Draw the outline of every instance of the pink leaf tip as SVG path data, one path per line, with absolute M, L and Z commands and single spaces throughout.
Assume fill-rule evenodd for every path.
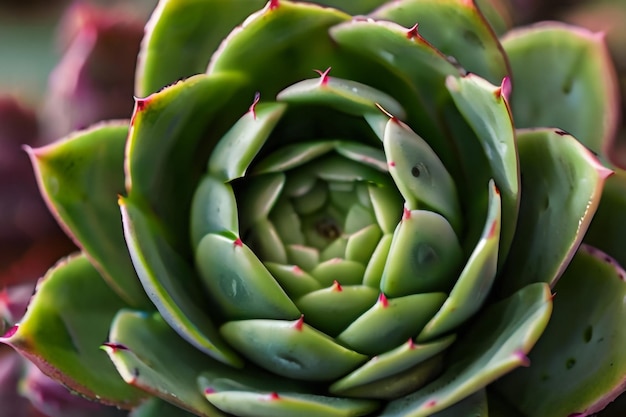
M 328 67 L 325 71 L 315 70 L 314 71 L 320 75 L 320 84 L 321 86 L 325 86 L 328 84 L 329 80 L 329 73 L 332 67 Z
M 504 77 L 500 86 L 495 90 L 494 94 L 498 100 L 503 97 L 504 97 L 504 99 L 508 101 L 511 94 L 512 88 L 510 77 L 506 76 L 507 77 Z
M 380 296 L 379 294 L 378 302 L 381 306 L 383 308 L 387 308 L 389 304 L 388 300 L 384 293 L 381 292 Z
M 249 111 L 252 115 L 254 120 L 256 120 L 257 117 L 256 112 L 256 105 L 259 103 L 260 99 L 260 92 L 257 91 L 255 94 L 253 101 L 249 108 Z
M 114 354 L 117 350 L 128 350 L 128 349 L 125 345 L 117 343 L 106 342 L 101 346 L 109 348 Z
M 268 4 L 269 10 L 273 10 L 278 8 L 280 5 L 280 1 L 278 0 L 270 0 Z
M 3 335 L 2 336 L 3 339 L 7 339 L 11 337 L 18 331 L 19 327 L 17 324 L 8 329 L 8 331 Z
M 340 283 L 336 280 L 334 280 L 333 283 L 332 287 L 332 291 L 339 292 L 343 291 L 343 289 Z
M 410 28 L 407 32 L 407 38 L 410 39 L 414 39 L 418 37 L 419 37 L 418 27 L 419 27 L 418 23 L 415 24 L 415 25 Z
M 272 400 L 279 400 L 280 398 L 279 394 L 276 392 L 271 392 L 269 395 L 269 399 Z
M 411 218 L 411 210 L 409 210 L 406 206 L 404 207 L 403 208 L 403 213 L 402 220 L 407 220 Z
M 530 360 L 524 351 L 520 350 L 514 352 L 513 356 L 520 360 L 520 365 L 524 367 L 529 367 L 530 365 Z
M 298 331 L 302 331 L 304 324 L 304 314 L 302 314 L 298 320 L 296 320 L 293 327 Z
M 242 241 L 239 237 L 233 241 L 233 246 L 236 247 L 241 247 L 243 246 L 243 242 Z

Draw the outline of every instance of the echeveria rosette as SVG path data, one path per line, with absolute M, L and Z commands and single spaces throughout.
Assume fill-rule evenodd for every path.
M 599 387 L 584 393 L 554 389 L 549 395 L 564 414 L 593 412 L 619 394 L 626 367 L 619 343 L 623 337 L 623 281 L 620 267 L 606 267 L 605 255 L 594 248 L 576 252 L 600 201 L 604 181 L 610 173 L 586 147 L 560 128 L 554 106 L 570 103 L 567 93 L 542 107 L 541 128 L 529 121 L 525 130 L 515 130 L 508 96 L 536 97 L 545 85 L 516 90 L 516 81 L 536 69 L 515 65 L 517 52 L 503 47 L 473 1 L 421 1 L 370 4 L 352 13 L 369 15 L 354 18 L 343 12 L 306 3 L 271 1 L 227 36 L 203 18 L 232 26 L 262 4 L 258 2 L 161 1 L 149 25 L 138 73 L 138 97 L 132 120 L 98 125 L 51 146 L 31 151 L 42 190 L 58 218 L 80 243 L 84 253 L 61 264 L 43 280 L 24 320 L 2 339 L 84 395 L 129 408 L 141 403 L 136 415 L 319 415 L 445 416 L 471 413 L 550 415 L 511 394 L 519 387 L 499 378 L 520 366 L 529 366 L 528 354 L 538 339 L 549 345 L 529 363 L 568 361 L 552 346 L 560 332 L 545 330 L 553 308 L 551 287 L 565 288 L 554 304 L 561 328 L 580 336 L 580 344 L 611 335 L 601 363 L 612 364 L 613 373 L 597 381 L 592 373 L 577 372 L 577 383 Z M 570 106 L 574 121 L 596 121 L 600 138 L 611 136 L 609 84 L 594 84 L 609 62 L 573 74 L 572 82 L 597 105 Z M 597 211 L 606 224 L 591 226 L 601 231 L 623 221 L 610 192 Z M 591 323 L 562 319 L 582 296 L 589 303 L 581 311 L 607 310 Z M 593 37 L 566 27 L 556 35 L 577 52 L 589 46 Z M 572 74 L 570 65 L 543 68 L 548 81 Z M 575 284 L 590 272 L 611 284 L 588 288 Z M 598 151 L 596 136 L 589 128 L 581 140 Z M 549 396 L 527 383 L 528 398 Z M 589 364 L 589 354 L 577 350 L 576 364 Z M 161 89 L 181 76 L 186 79 Z

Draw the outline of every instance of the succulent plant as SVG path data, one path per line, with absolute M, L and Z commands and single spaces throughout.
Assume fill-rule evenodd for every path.
M 132 416 L 366 416 L 586 416 L 600 411 L 626 388 L 624 251 L 618 242 L 625 232 L 625 173 L 606 162 L 615 133 L 618 110 L 615 75 L 601 36 L 564 24 L 552 23 L 517 29 L 497 38 L 494 27 L 505 20 L 486 2 L 420 0 L 309 3 L 272 0 L 231 2 L 162 0 L 149 21 L 139 57 L 133 118 L 97 124 L 49 146 L 29 150 L 44 197 L 59 221 L 80 245 L 83 253 L 61 260 L 42 280 L 23 320 L 0 339 L 71 389 L 89 398 L 133 410 Z

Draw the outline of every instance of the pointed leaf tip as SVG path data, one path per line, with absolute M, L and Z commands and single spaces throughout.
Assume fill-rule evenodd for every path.
M 418 29 L 419 29 L 419 24 L 417 23 L 415 23 L 412 27 L 408 29 L 407 34 L 407 38 L 410 39 L 414 39 L 420 37 Z
M 320 75 L 320 85 L 323 86 L 324 86 L 328 85 L 329 79 L 329 73 L 332 67 L 328 67 L 327 69 L 323 71 L 319 70 L 313 70 Z
M 0 340 L 4 339 L 8 339 L 12 337 L 18 331 L 19 327 L 20 326 L 16 324 L 8 329 L 8 330 L 5 334 L 0 337 Z
M 280 1 L 278 0 L 270 0 L 268 4 L 268 9 L 271 10 L 277 9 L 280 5 Z
M 253 101 L 249 108 L 249 111 L 252 115 L 254 120 L 258 119 L 257 118 L 256 111 L 256 105 L 259 103 L 260 99 L 260 92 L 257 91 L 255 94 Z

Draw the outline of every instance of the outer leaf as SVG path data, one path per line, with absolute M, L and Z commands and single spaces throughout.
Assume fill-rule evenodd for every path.
M 615 174 L 607 179 L 605 185 L 597 212 L 590 224 L 589 229 L 584 238 L 585 242 L 605 252 L 617 260 L 620 265 L 626 266 L 626 249 L 624 246 L 624 238 L 626 235 L 626 171 L 616 171 Z
M 9 344 L 34 363 L 44 372 L 84 396 L 104 403 L 126 407 L 136 405 L 145 395 L 139 391 L 126 385 L 98 347 L 106 338 L 110 323 L 117 311 L 127 306 L 106 284 L 98 273 L 83 255 L 63 260 L 43 278 L 22 322 L 0 338 L 0 342 Z
M 446 80 L 446 85 L 457 107 L 474 131 L 485 154 L 494 180 L 502 196 L 502 225 L 499 265 L 506 259 L 510 245 L 514 235 L 517 219 L 520 196 L 519 190 L 520 186 L 518 155 L 515 139 L 515 133 L 507 96 L 510 88 L 510 81 L 505 78 L 501 85 L 497 87 L 474 75 L 471 74 L 461 79 L 450 77 Z
M 100 271 L 111 286 L 124 300 L 134 306 L 147 308 L 150 304 L 135 273 L 129 256 L 125 246 L 118 208 L 116 202 L 117 196 L 124 191 L 124 175 L 123 166 L 124 150 L 128 129 L 128 121 L 117 121 L 98 125 L 92 128 L 72 134 L 68 138 L 39 149 L 28 149 L 36 173 L 40 188 L 50 209 L 67 232 L 86 253 Z
M 513 404 L 527 416 L 586 416 L 596 413 L 626 389 L 626 357 L 623 350 L 626 345 L 626 332 L 623 325 L 626 315 L 626 284 L 624 271 L 613 263 L 605 261 L 605 255 L 586 247 L 581 248 L 555 288 L 554 313 L 544 335 L 530 354 L 531 367 L 511 373 L 496 384 L 497 389 Z
M 161 225 L 147 209 L 142 209 L 129 200 L 120 200 L 126 239 L 133 262 L 146 291 L 163 317 L 173 329 L 192 345 L 217 359 L 241 367 L 241 361 L 237 356 L 220 337 L 212 321 L 203 308 L 207 303 L 194 270 L 170 245 Z
M 163 222 L 175 248 L 185 253 L 188 249 L 189 213 L 193 194 L 200 177 L 206 166 L 206 156 L 217 141 L 248 107 L 242 100 L 251 101 L 252 95 L 248 97 L 239 95 L 242 79 L 231 74 L 208 76 L 200 75 L 165 89 L 144 99 L 139 99 L 136 104 L 126 149 L 126 184 L 130 199 L 148 205 Z M 211 133 L 207 140 L 207 131 Z
M 518 128 L 526 128 L 542 126 L 556 127 L 566 130 L 594 151 L 607 154 L 616 131 L 618 115 L 618 88 L 616 78 L 602 33 L 594 34 L 583 29 L 557 23 L 546 23 L 511 31 L 502 41 L 511 62 L 515 87 L 512 99 L 514 119 Z
M 204 0 L 161 0 L 146 27 L 146 35 L 143 41 L 139 58 L 136 79 L 136 96 L 145 97 L 180 79 L 204 72 L 212 54 L 218 47 L 222 40 L 236 25 L 241 24 L 248 15 L 264 6 L 267 0 L 240 0 L 234 1 Z
M 101 347 L 109 356 L 122 378 L 131 386 L 135 386 L 197 415 L 209 417 L 225 416 L 208 403 L 196 385 L 196 379 L 202 370 L 217 366 L 213 360 L 179 338 L 157 313 L 150 315 L 141 312 L 121 311 L 113 321 L 108 342 Z M 170 366 L 173 358 L 176 358 L 176 366 Z
M 476 320 L 475 325 L 468 329 L 467 333 L 456 342 L 453 349 L 446 358 L 447 368 L 438 378 L 420 390 L 391 402 L 383 411 L 380 417 L 425 417 L 442 410 L 463 399 L 512 370 L 527 363 L 526 353 L 533 347 L 546 326 L 552 309 L 551 296 L 548 286 L 537 282 L 522 289 L 509 298 L 485 310 Z
M 520 214 L 516 233 L 500 283 L 506 293 L 532 282 L 545 282 L 554 285 L 568 264 L 583 236 L 599 203 L 604 181 L 611 171 L 601 166 L 597 159 L 582 145 L 572 137 L 559 130 L 519 130 L 518 141 L 522 179 Z
M 493 83 L 498 83 L 509 73 L 507 59 L 494 32 L 477 7 L 474 0 L 402 0 L 389 3 L 370 15 L 377 19 L 391 20 L 406 27 L 411 27 L 417 23 L 419 27 L 420 34 L 444 54 L 459 63 L 465 70 L 477 74 Z

